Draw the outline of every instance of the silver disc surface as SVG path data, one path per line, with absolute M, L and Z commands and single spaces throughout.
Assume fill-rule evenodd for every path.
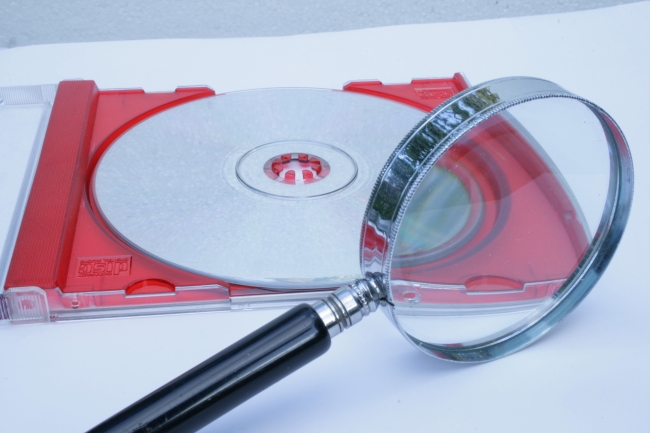
M 118 236 L 151 256 L 175 266 L 240 284 L 273 288 L 310 288 L 340 285 L 359 277 L 359 237 L 364 211 L 376 178 L 387 159 L 402 139 L 423 116 L 423 111 L 398 103 L 366 95 L 321 89 L 264 89 L 230 93 L 191 102 L 160 113 L 135 126 L 118 139 L 103 156 L 94 175 L 94 194 L 102 215 Z M 287 155 L 292 156 L 292 174 L 286 168 L 278 179 L 269 167 L 290 167 L 277 162 Z

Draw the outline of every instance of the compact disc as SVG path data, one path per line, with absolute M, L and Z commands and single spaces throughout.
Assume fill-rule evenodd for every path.
M 337 286 L 359 277 L 359 250 L 360 224 L 376 178 L 388 157 L 403 138 L 424 117 L 422 111 L 400 103 L 361 94 L 319 89 L 265 89 L 229 93 L 187 103 L 160 113 L 133 127 L 112 144 L 102 157 L 94 175 L 93 192 L 100 214 L 118 237 L 155 258 L 178 267 L 243 285 L 293 289 Z

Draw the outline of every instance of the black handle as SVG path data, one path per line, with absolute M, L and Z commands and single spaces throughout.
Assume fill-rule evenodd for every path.
M 329 349 L 331 342 L 327 329 L 317 313 L 307 304 L 303 303 L 165 385 L 92 429 L 87 433 L 131 433 L 192 432 L 198 430 L 245 401 L 323 354 Z

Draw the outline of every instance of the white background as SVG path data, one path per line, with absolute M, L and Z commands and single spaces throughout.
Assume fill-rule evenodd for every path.
M 338 31 L 392 25 L 472 20 L 576 11 L 633 2 L 634 0 L 435 0 L 300 0 L 191 0 L 67 0 L 63 1 L 23 0 L 1 0 L 0 5 L 0 48 L 39 44 L 165 38 L 212 38 L 289 35 L 306 33 Z
M 411 347 L 379 313 L 334 339 L 329 353 L 207 427 L 204 431 L 280 432 L 383 431 L 408 432 L 647 432 L 650 424 L 649 323 L 648 259 L 650 196 L 650 153 L 648 146 L 646 104 L 650 97 L 647 80 L 650 75 L 650 2 L 624 6 L 576 13 L 461 23 L 427 24 L 286 37 L 215 40 L 169 40 L 91 43 L 26 47 L 0 51 L 0 86 L 53 83 L 66 78 L 95 79 L 100 88 L 143 87 L 147 90 L 171 90 L 180 85 L 208 84 L 218 92 L 276 86 L 340 87 L 349 80 L 377 78 L 386 82 L 408 82 L 411 78 L 447 76 L 461 70 L 472 83 L 508 75 L 532 75 L 549 79 L 605 108 L 617 120 L 628 138 L 635 161 L 635 199 L 628 229 L 610 267 L 589 297 L 562 323 L 529 348 L 496 362 L 464 366 L 428 358 Z M 0 327 L 0 430 L 10 432 L 78 432 L 89 428 L 276 316 L 278 311 L 186 315 Z

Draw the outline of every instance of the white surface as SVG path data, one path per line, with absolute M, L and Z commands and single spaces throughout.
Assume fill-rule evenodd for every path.
M 275 36 L 345 30 L 393 25 L 471 20 L 566 12 L 630 3 L 635 0 L 544 0 L 540 1 L 520 0 L 498 0 L 494 1 L 474 0 L 408 0 L 332 0 L 325 2 L 318 0 L 216 0 L 113 0 L 109 3 L 103 0 L 73 0 L 45 2 L 41 0 L 6 0 L 0 3 L 0 47 L 24 46 L 37 44 L 166 38 L 210 38 L 264 36 Z
M 38 84 L 79 77 L 96 79 L 100 88 L 144 86 L 147 90 L 168 90 L 183 84 L 210 84 L 217 92 L 269 86 L 313 86 L 338 88 L 349 79 L 376 78 L 389 82 L 404 82 L 414 77 L 447 76 L 462 70 L 473 83 L 508 75 L 533 75 L 550 79 L 604 107 L 619 123 L 630 142 L 636 169 L 636 196 L 628 229 L 610 267 L 590 296 L 560 325 L 531 347 L 499 361 L 477 365 L 458 365 L 430 359 L 409 346 L 379 313 L 336 338 L 329 353 L 207 427 L 204 431 L 287 432 L 376 431 L 425 432 L 580 432 L 647 431 L 649 423 L 650 379 L 648 368 L 650 329 L 647 312 L 650 296 L 645 275 L 647 260 L 650 166 L 644 105 L 650 98 L 647 80 L 650 75 L 650 3 L 645 3 L 580 13 L 466 23 L 422 25 L 267 39 L 137 41 L 31 47 L 0 51 L 0 85 Z M 82 432 L 277 315 L 278 311 L 227 313 L 0 327 L 0 417 L 3 432 Z

